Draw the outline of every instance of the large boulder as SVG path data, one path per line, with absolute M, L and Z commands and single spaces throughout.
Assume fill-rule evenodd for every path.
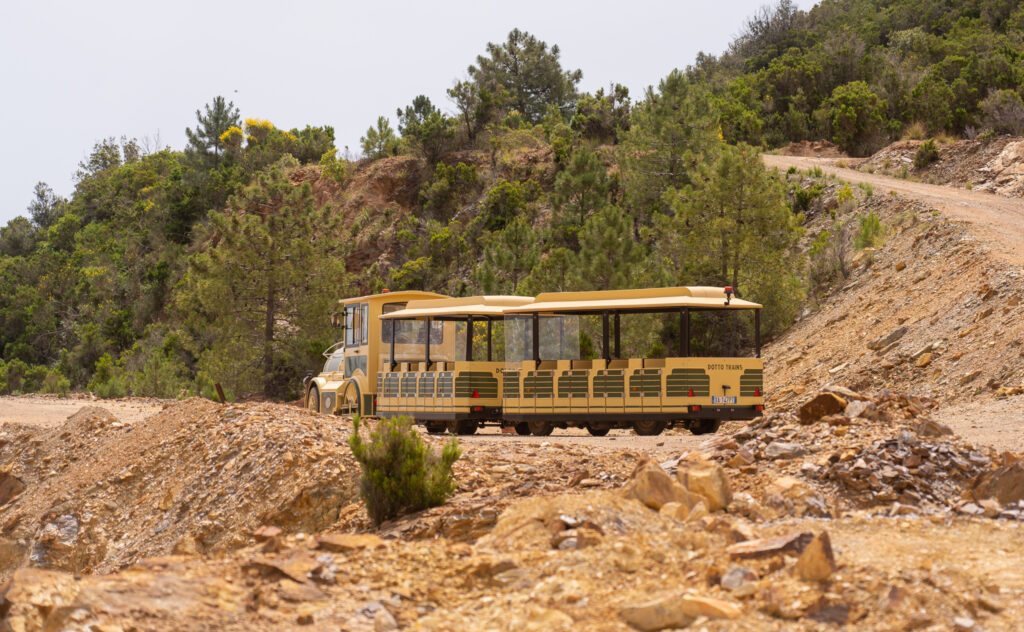
M 657 511 L 664 505 L 671 502 L 679 503 L 688 510 L 693 507 L 697 500 L 683 487 L 674 481 L 657 463 L 649 462 L 641 467 L 626 486 L 623 491 L 625 495 L 636 499 L 648 507 Z
M 838 414 L 844 411 L 847 405 L 847 400 L 837 394 L 829 392 L 823 392 L 801 406 L 799 410 L 799 419 L 802 424 L 811 424 L 825 416 Z
M 1008 504 L 1024 500 L 1024 461 L 1017 461 L 998 468 L 992 471 L 983 473 L 976 477 L 971 483 L 968 490 L 970 495 L 976 500 L 988 498 L 995 498 L 1004 506 Z
M 690 494 L 698 496 L 704 500 L 710 511 L 718 511 L 726 508 L 733 498 L 727 474 L 719 464 L 705 461 L 696 461 L 692 462 L 682 462 L 678 464 L 677 475 L 679 482 Z

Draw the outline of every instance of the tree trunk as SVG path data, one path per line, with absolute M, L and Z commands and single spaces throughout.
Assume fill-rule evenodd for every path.
M 276 298 L 276 286 L 273 276 L 268 281 L 266 303 L 265 321 L 264 325 L 263 356 L 262 360 L 264 376 L 264 395 L 269 396 L 274 390 L 273 359 L 273 351 Z

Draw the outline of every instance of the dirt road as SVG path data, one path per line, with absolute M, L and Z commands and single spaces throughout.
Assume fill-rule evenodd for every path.
M 1005 261 L 1018 266 L 1024 266 L 1024 200 L 1009 198 L 993 194 L 899 179 L 836 166 L 838 159 L 788 156 L 764 154 L 763 158 L 766 165 L 784 170 L 792 166 L 801 169 L 820 167 L 823 171 L 853 183 L 867 183 L 873 186 L 878 194 L 891 191 L 926 203 L 950 218 L 971 223 L 974 232 L 991 246 L 993 253 Z
M 60 424 L 84 406 L 98 406 L 106 409 L 124 423 L 135 423 L 161 410 L 165 404 L 156 400 L 96 400 L 79 397 L 59 398 L 51 396 L 29 395 L 31 396 L 0 396 L 0 424 L 9 422 L 52 427 Z

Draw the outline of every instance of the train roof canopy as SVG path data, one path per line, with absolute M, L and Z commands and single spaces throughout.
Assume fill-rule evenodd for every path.
M 535 300 L 530 297 L 496 295 L 498 296 L 476 296 L 460 298 L 448 298 L 429 300 L 418 300 L 410 301 L 404 309 L 381 315 L 381 319 L 412 319 L 429 317 L 444 319 L 462 319 L 470 316 L 493 317 L 501 317 L 507 309 L 522 306 Z
M 378 294 L 342 299 L 337 302 L 344 305 L 356 303 L 380 301 L 387 302 L 395 302 L 431 299 L 448 298 L 446 295 L 430 292 L 411 290 L 403 290 L 405 291 L 384 292 Z
M 506 314 L 551 313 L 581 313 L 609 311 L 614 312 L 650 312 L 673 311 L 683 308 L 708 309 L 760 309 L 763 305 L 733 297 L 728 303 L 725 288 L 701 286 L 576 292 L 542 293 L 531 303 L 506 309 Z

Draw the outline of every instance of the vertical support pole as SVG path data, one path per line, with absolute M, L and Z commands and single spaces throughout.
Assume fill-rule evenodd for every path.
M 466 337 L 466 353 L 465 358 L 467 362 L 473 361 L 473 317 L 468 315 L 466 323 L 467 334 Z
M 540 361 L 540 356 L 539 325 L 540 321 L 539 314 L 535 313 L 533 316 L 532 327 L 532 356 L 537 368 L 539 368 Z
M 609 312 L 602 312 L 602 353 L 605 360 L 610 361 L 611 357 L 609 341 Z
M 620 321 L 620 315 L 617 311 L 614 316 L 614 356 L 617 360 L 621 358 L 621 350 Z
M 389 371 L 393 372 L 396 366 L 395 355 L 396 321 L 395 319 L 389 320 L 391 337 L 390 342 L 390 356 Z
M 431 363 L 430 355 L 431 343 L 431 339 L 432 319 L 428 316 L 425 321 L 426 329 L 425 356 L 425 360 L 428 370 Z
M 754 309 L 754 316 L 755 324 L 754 328 L 755 338 L 755 344 L 756 356 L 754 357 L 761 358 L 761 349 L 760 326 L 760 309 Z
M 683 333 L 683 357 L 690 357 L 690 308 L 684 308 Z
M 685 309 L 680 307 L 678 326 L 678 339 L 677 352 L 680 357 L 685 357 L 685 345 L 684 341 L 685 333 Z
M 486 327 L 487 345 L 487 359 L 489 362 L 492 361 L 492 320 L 488 318 Z

